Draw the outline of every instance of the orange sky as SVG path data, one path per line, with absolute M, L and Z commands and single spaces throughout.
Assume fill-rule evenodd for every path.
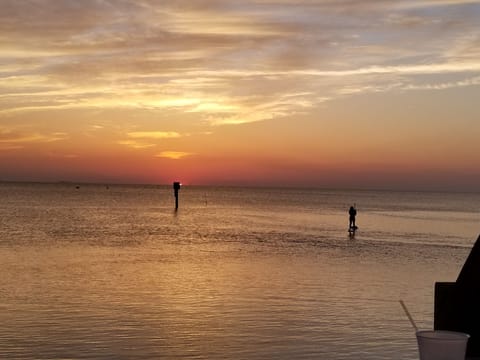
M 25 1 L 4 0 L 0 16 L 0 180 L 168 183 L 177 179 L 188 184 L 218 184 L 468 190 L 480 191 L 476 181 L 480 174 L 480 123 L 478 103 L 480 91 L 480 1 L 458 0 L 347 1 L 225 0 L 176 1 L 166 5 L 155 1 Z

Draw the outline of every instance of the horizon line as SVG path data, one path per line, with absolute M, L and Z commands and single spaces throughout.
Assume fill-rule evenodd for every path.
M 415 188 L 397 188 L 393 187 L 385 188 L 363 187 L 349 187 L 315 186 L 310 185 L 306 186 L 298 185 L 273 185 L 258 184 L 254 185 L 250 184 L 191 184 L 184 184 L 180 181 L 183 187 L 207 187 L 232 188 L 285 189 L 296 189 L 334 191 L 366 191 L 389 192 L 410 192 L 433 193 L 451 193 L 480 194 L 480 190 L 465 190 L 443 189 L 436 189 L 432 190 Z M 76 186 L 83 185 L 89 186 L 93 185 L 100 186 L 123 186 L 168 187 L 173 185 L 173 183 L 168 183 L 132 182 L 105 182 L 85 181 L 63 180 L 53 181 L 31 180 L 10 180 L 0 179 L 0 184 L 14 184 L 12 183 L 23 184 L 68 185 L 72 185 Z

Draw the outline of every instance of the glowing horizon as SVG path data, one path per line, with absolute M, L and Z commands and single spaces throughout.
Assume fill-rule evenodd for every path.
M 177 2 L 159 5 L 158 1 L 84 1 L 80 3 L 43 0 L 28 2 L 5 0 L 0 15 L 0 180 L 168 183 L 174 178 L 188 184 L 214 184 L 469 190 L 480 191 L 476 180 L 480 174 L 479 111 L 476 103 L 480 87 L 480 1 L 457 0 L 349 1 L 270 0 Z

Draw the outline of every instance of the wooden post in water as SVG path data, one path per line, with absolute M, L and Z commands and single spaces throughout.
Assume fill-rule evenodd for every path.
M 178 208 L 178 193 L 181 186 L 180 182 L 174 182 L 173 185 L 175 200 L 175 210 L 179 209 Z

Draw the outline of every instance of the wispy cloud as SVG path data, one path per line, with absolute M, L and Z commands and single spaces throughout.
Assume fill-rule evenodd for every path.
M 172 131 L 131 131 L 126 133 L 127 139 L 119 140 L 118 144 L 130 147 L 131 148 L 139 150 L 140 149 L 144 149 L 153 148 L 157 146 L 159 142 L 168 139 L 177 139 L 183 136 L 182 134 Z
M 0 19 L 0 116 L 43 111 L 90 109 L 136 109 L 161 113 L 166 110 L 174 112 L 177 117 L 195 115 L 198 122 L 216 125 L 256 122 L 304 112 L 338 96 L 353 96 L 364 91 L 393 91 L 400 76 L 403 91 L 416 89 L 431 90 L 429 83 L 421 79 L 425 75 L 454 77 L 448 86 L 460 86 L 466 75 L 473 79 L 480 71 L 480 32 L 478 28 L 480 2 L 463 0 L 415 0 L 395 1 L 381 0 L 349 1 L 272 0 L 220 1 L 209 0 L 164 2 L 145 0 L 138 1 L 86 0 L 79 3 L 68 1 L 29 1 L 3 0 Z M 131 132 L 122 143 L 133 147 L 152 146 L 146 139 L 156 140 L 180 137 L 176 132 Z M 303 94 L 291 98 L 292 93 Z
M 118 141 L 118 144 L 127 146 L 134 149 L 144 149 L 151 148 L 156 146 L 156 144 L 149 143 L 132 140 L 120 140 L 122 141 Z
M 48 133 L 41 133 L 33 131 L 13 129 L 14 130 L 9 130 L 4 128 L 0 128 L 0 150 L 5 151 L 10 151 L 22 149 L 33 145 L 53 143 L 67 139 L 68 135 L 65 133 L 58 132 Z
M 131 132 L 127 133 L 128 136 L 132 138 L 154 139 L 159 139 L 178 138 L 182 136 L 178 132 L 166 131 L 134 131 L 136 132 Z
M 188 156 L 194 155 L 194 154 L 189 152 L 173 151 L 163 151 L 156 155 L 156 157 L 162 158 L 166 158 L 176 160 L 181 159 Z
M 461 87 L 476 86 L 480 85 L 480 77 L 475 77 L 473 78 L 469 78 L 464 80 L 452 82 L 444 82 L 427 84 L 415 85 L 410 84 L 404 87 L 404 89 L 409 90 L 444 90 L 448 89 Z
M 401 1 L 397 6 L 405 8 L 418 8 L 439 7 L 444 7 L 457 5 L 461 5 L 478 4 L 478 0 L 407 0 L 405 1 Z
M 24 148 L 22 147 L 24 146 L 14 144 L 4 143 L 0 142 L 0 150 L 8 151 L 9 150 L 16 150 Z
M 0 143 L 7 144 L 3 146 L 9 145 L 18 147 L 28 143 L 46 143 L 60 141 L 66 139 L 68 135 L 65 133 L 58 132 L 47 134 L 43 134 L 34 132 L 30 132 L 18 130 L 0 130 Z

